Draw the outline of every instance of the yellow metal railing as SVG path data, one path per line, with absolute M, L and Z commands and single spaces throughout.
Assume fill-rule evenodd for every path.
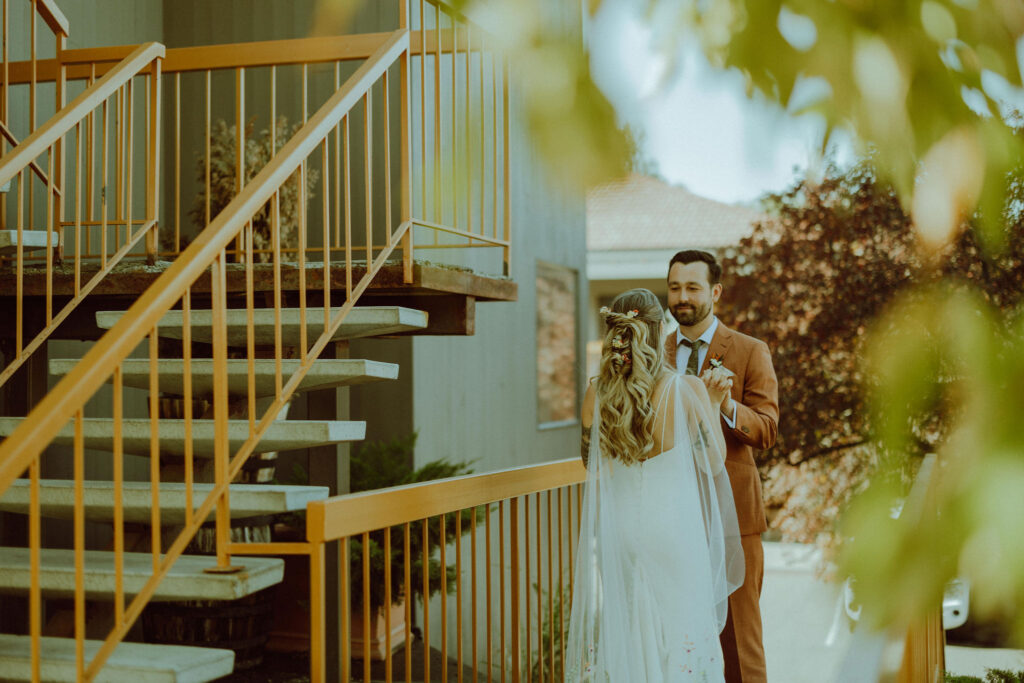
M 15 254 L 0 260 L 0 266 L 13 264 L 15 287 L 14 356 L 0 374 L 1 387 L 112 269 L 145 237 L 148 254 L 155 255 L 158 202 L 158 140 L 160 133 L 159 79 L 164 47 L 158 43 L 148 43 L 137 48 L 40 127 L 0 158 L 0 186 L 13 181 L 17 205 Z M 46 232 L 45 271 L 33 279 L 33 287 L 26 291 L 26 232 L 36 227 L 24 209 L 33 200 L 33 174 L 46 182 L 48 200 L 45 224 L 38 229 Z M 73 258 L 73 287 L 70 298 L 58 312 L 54 310 L 55 253 Z M 142 145 L 135 144 L 131 125 L 134 79 L 141 76 L 146 82 L 146 128 Z M 140 147 L 145 171 L 145 200 L 140 219 L 135 220 L 132 198 L 133 162 Z M 26 295 L 42 296 L 46 314 L 42 326 L 25 344 Z M 83 284 L 82 266 L 91 255 L 82 243 L 90 244 L 92 226 L 100 227 L 100 268 Z M 65 222 L 68 193 L 62 190 L 64 149 L 73 149 L 73 199 L 70 221 Z M 115 146 L 113 170 L 114 202 L 110 207 L 108 149 Z M 62 237 L 62 227 L 66 222 L 72 231 L 70 250 Z M 115 133 L 110 135 L 108 113 L 115 111 Z M 44 175 L 36 160 L 45 155 L 48 169 Z M 94 121 L 102 128 L 97 140 L 92 137 Z M 100 178 L 94 178 L 92 171 L 98 160 L 101 168 Z M 107 242 L 108 226 L 115 228 L 113 239 Z M 3 133 L 11 142 L 17 141 L 4 126 Z
M 325 681 L 326 580 L 324 570 L 328 545 L 339 554 L 340 640 L 341 681 L 353 679 L 348 665 L 354 655 L 363 658 L 362 680 L 370 681 L 370 638 L 365 636 L 370 619 L 370 538 L 375 537 L 384 554 L 384 606 L 405 601 L 404 681 L 412 681 L 412 599 L 414 580 L 423 596 L 430 596 L 432 583 L 439 584 L 439 646 L 444 665 L 439 678 L 447 682 L 449 654 L 453 651 L 461 682 L 464 666 L 472 666 L 471 680 L 533 681 L 563 680 L 564 631 L 568 621 L 574 558 L 586 471 L 578 458 L 556 462 L 342 496 L 310 503 L 307 508 L 307 543 L 290 544 L 286 552 L 310 555 L 311 680 Z M 431 681 L 432 603 L 428 597 L 417 603 L 423 626 L 423 679 Z M 384 608 L 385 681 L 393 681 L 391 610 Z M 393 569 L 402 575 L 400 596 L 392 593 L 392 532 L 402 534 L 402 561 Z M 352 652 L 350 606 L 361 604 L 362 653 Z M 448 593 L 447 580 L 431 581 L 429 559 L 436 554 L 442 578 L 453 565 L 455 570 L 454 594 Z M 348 576 L 350 541 L 360 541 L 362 578 Z M 281 553 L 280 545 L 239 544 L 236 548 L 247 553 Z M 412 558 L 410 550 L 413 534 L 419 534 L 421 556 Z M 431 547 L 431 525 L 440 526 L 436 547 Z M 484 539 L 478 539 L 478 518 L 482 518 Z M 412 564 L 421 564 L 420 576 L 413 576 Z M 353 585 L 361 586 L 361 594 L 353 594 Z M 447 534 L 455 536 L 450 549 Z
M 338 133 L 346 115 L 367 98 L 370 90 L 408 50 L 408 31 L 397 31 L 363 64 L 193 242 L 40 403 L 0 447 L 0 494 L 27 469 L 30 481 L 30 547 L 32 586 L 30 593 L 30 630 L 33 640 L 33 666 L 38 678 L 41 593 L 39 582 L 40 557 L 39 458 L 68 421 L 72 420 L 75 493 L 76 618 L 75 625 L 80 678 L 91 680 L 127 632 L 200 525 L 215 511 L 217 546 L 216 570 L 231 571 L 228 487 L 276 416 L 392 251 L 408 241 L 409 219 L 387 226 L 385 244 L 366 252 L 366 275 L 345 292 L 344 304 L 331 306 L 331 278 L 323 278 L 323 308 L 317 311 L 307 306 L 303 241 L 307 226 L 300 210 L 299 303 L 303 334 L 307 316 L 322 315 L 323 333 L 308 344 L 304 333 L 299 347 L 300 367 L 290 378 L 281 376 L 280 311 L 282 307 L 277 212 L 282 188 L 289 182 L 302 183 L 305 166 L 313 155 L 328 155 L 328 136 Z M 182 307 L 186 379 L 189 375 L 192 289 L 207 271 L 213 312 L 212 349 L 214 365 L 213 415 L 215 426 L 214 486 L 202 501 L 187 500 L 184 529 L 162 553 L 159 462 L 160 442 L 157 324 L 171 307 Z M 253 325 L 254 309 L 252 216 L 269 203 L 274 217 L 275 277 L 274 303 L 278 325 L 276 397 L 259 422 L 256 418 L 253 367 L 249 363 L 248 437 L 230 454 L 227 386 L 226 277 L 229 247 L 241 237 L 245 251 L 248 357 L 253 359 Z M 114 627 L 90 663 L 84 662 L 84 407 L 106 381 L 113 382 L 114 543 L 116 584 L 114 600 Z M 123 582 L 124 529 L 122 504 L 123 476 L 123 410 L 121 364 L 142 340 L 148 340 L 150 368 L 150 479 L 152 495 L 151 544 L 153 575 L 127 605 Z M 185 402 L 186 485 L 191 492 L 193 418 L 188 395 Z

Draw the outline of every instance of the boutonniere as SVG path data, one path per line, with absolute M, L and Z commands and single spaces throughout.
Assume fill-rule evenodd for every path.
M 710 359 L 709 363 L 712 367 L 717 368 L 724 366 L 720 354 L 713 354 Z

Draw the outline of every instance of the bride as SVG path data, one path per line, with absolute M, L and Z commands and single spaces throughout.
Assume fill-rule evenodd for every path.
M 717 414 L 728 391 L 728 370 L 714 367 L 704 379 L 678 375 L 662 367 L 662 309 L 653 292 L 636 288 L 620 295 L 602 312 L 607 326 L 598 378 L 589 386 L 583 406 L 583 460 L 588 469 L 583 505 L 566 658 L 566 680 L 629 683 L 724 680 L 719 634 L 726 621 L 729 594 L 744 582 L 744 563 L 735 508 L 724 463 L 725 443 Z

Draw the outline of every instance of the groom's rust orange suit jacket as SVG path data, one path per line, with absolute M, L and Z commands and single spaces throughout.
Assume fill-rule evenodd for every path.
M 779 413 L 778 404 L 778 386 L 768 347 L 764 342 L 730 329 L 719 321 L 717 328 L 699 373 L 707 369 L 711 358 L 720 359 L 724 366 L 735 373 L 731 394 L 737 405 L 735 428 L 731 428 L 722 420 L 727 450 L 726 465 L 733 491 L 741 535 L 758 534 L 767 529 L 760 478 L 753 455 L 753 449 L 766 449 L 773 446 L 776 439 Z M 667 364 L 676 370 L 677 335 L 674 331 L 666 338 L 665 351 Z

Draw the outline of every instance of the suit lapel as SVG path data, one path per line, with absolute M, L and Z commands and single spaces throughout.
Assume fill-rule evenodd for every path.
M 664 343 L 665 355 L 664 362 L 675 371 L 677 371 L 676 362 L 676 356 L 678 347 L 677 336 L 678 332 L 674 330 L 667 336 Z
M 726 354 L 732 343 L 733 332 L 729 329 L 719 320 L 718 326 L 713 337 L 703 363 L 698 374 L 702 374 L 709 366 L 712 358 L 724 361 Z

